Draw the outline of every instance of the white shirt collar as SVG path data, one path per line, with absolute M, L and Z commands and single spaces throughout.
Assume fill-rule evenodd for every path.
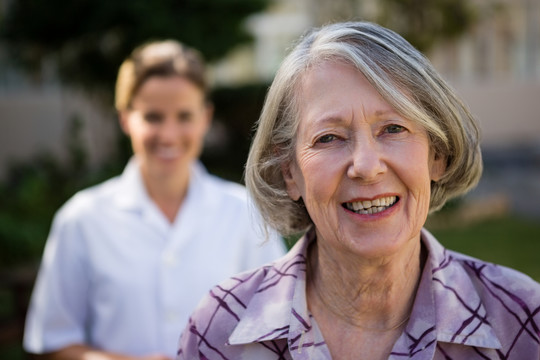
M 130 210 L 142 210 L 148 208 L 152 202 L 144 184 L 136 156 L 133 156 L 128 162 L 123 172 L 118 179 L 121 185 L 118 191 L 115 195 L 114 201 L 119 208 Z M 189 193 L 196 193 L 201 196 L 201 189 L 203 180 L 207 172 L 204 166 L 198 160 L 192 164 L 190 171 L 190 178 L 188 188 L 188 197 L 193 196 Z

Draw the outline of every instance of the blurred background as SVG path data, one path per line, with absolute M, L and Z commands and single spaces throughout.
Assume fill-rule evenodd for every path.
M 216 114 L 202 159 L 212 173 L 240 183 L 253 128 L 272 77 L 294 40 L 311 27 L 338 20 L 368 20 L 377 22 L 399 32 L 429 57 L 435 66 L 463 97 L 479 120 L 483 132 L 484 176 L 477 189 L 465 197 L 451 202 L 441 211 L 430 218 L 427 227 L 448 247 L 487 260 L 514 267 L 540 281 L 540 0 L 164 0 L 156 1 L 134 0 L 0 0 L 0 359 L 25 359 L 20 344 L 28 298 L 54 212 L 76 191 L 120 173 L 130 155 L 129 142 L 121 135 L 113 105 L 114 84 L 118 67 L 134 46 L 149 40 L 175 38 L 201 50 L 209 63 Z

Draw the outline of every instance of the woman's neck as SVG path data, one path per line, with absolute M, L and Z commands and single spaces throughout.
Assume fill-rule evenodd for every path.
M 159 176 L 152 176 L 143 173 L 143 182 L 150 197 L 170 222 L 173 223 L 180 208 L 186 196 L 189 183 L 190 173 L 188 169 L 185 171 L 180 172 L 174 176 L 163 177 Z
M 312 243 L 308 256 L 308 283 L 307 288 L 308 304 L 322 307 L 324 311 L 331 312 L 336 317 L 350 325 L 358 327 L 368 331 L 389 331 L 397 328 L 406 323 L 410 314 L 421 274 L 422 258 L 421 243 L 418 241 L 405 252 L 388 258 L 365 261 L 354 255 L 337 258 L 334 252 L 330 251 L 317 242 Z

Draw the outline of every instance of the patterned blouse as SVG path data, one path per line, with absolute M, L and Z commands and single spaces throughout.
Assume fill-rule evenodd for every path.
M 427 230 L 422 229 L 422 240 L 429 253 L 422 275 L 410 318 L 403 332 L 394 345 L 389 359 L 468 359 L 540 360 L 540 284 L 523 274 L 511 269 L 488 263 L 445 249 Z M 177 360 L 212 359 L 301 360 L 332 359 L 315 320 L 308 311 L 305 292 L 306 280 L 306 251 L 312 236 L 304 236 L 284 257 L 269 265 L 236 276 L 215 287 L 201 302 L 193 314 L 180 340 Z

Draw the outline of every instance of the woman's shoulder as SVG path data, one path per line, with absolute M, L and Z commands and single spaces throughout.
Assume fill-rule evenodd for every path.
M 205 179 L 205 185 L 225 197 L 243 202 L 247 201 L 247 190 L 242 184 L 229 180 L 210 174 L 206 174 Z
M 193 324 L 205 324 L 211 322 L 233 327 L 243 318 L 250 318 L 261 315 L 261 309 L 267 304 L 289 304 L 292 300 L 298 281 L 304 281 L 306 264 L 305 257 L 305 244 L 301 241 L 296 246 L 283 256 L 267 264 L 235 275 L 215 286 L 199 304 L 192 317 Z
M 305 270 L 305 259 L 302 253 L 292 251 L 272 263 L 236 275 L 216 286 L 203 298 L 190 318 L 189 323 L 182 335 L 180 342 L 179 359 L 192 359 L 195 354 L 207 353 L 218 354 L 227 354 L 227 358 L 240 358 L 244 347 L 228 346 L 252 343 L 266 334 L 273 334 L 287 325 L 291 315 L 291 308 L 295 290 L 298 286 L 298 281 L 303 282 Z
M 475 297 L 470 292 L 477 294 L 479 300 L 494 311 L 500 311 L 505 314 L 509 308 L 518 310 L 524 306 L 530 309 L 540 308 L 540 284 L 524 273 L 510 267 L 498 264 L 445 248 L 430 234 L 424 230 L 424 238 L 430 249 L 432 265 L 432 277 L 446 288 L 451 289 L 461 296 Z
M 222 214 L 224 209 L 227 209 L 227 212 L 234 215 L 237 219 L 244 218 L 248 218 L 253 210 L 252 204 L 246 188 L 242 185 L 233 181 L 224 179 L 215 175 L 208 173 L 204 173 L 199 178 L 199 184 L 198 193 L 203 196 L 199 199 L 201 203 L 205 203 L 212 207 L 221 209 Z
M 498 284 L 507 288 L 510 286 L 511 288 L 522 287 L 540 292 L 540 283 L 533 279 L 528 275 L 514 268 L 507 266 L 487 261 L 471 256 L 454 251 L 450 251 L 453 258 L 461 263 L 468 271 L 472 276 L 477 277 L 494 284 Z
M 267 265 L 238 274 L 222 282 L 211 289 L 206 296 L 202 298 L 189 320 L 189 331 L 204 332 L 210 337 L 219 337 L 226 341 L 246 311 L 251 300 L 256 293 L 263 282 L 268 269 L 272 265 Z
M 78 191 L 61 206 L 57 213 L 57 217 L 70 218 L 84 216 L 93 213 L 102 206 L 107 206 L 107 203 L 113 201 L 114 197 L 118 189 L 119 177 L 114 177 L 102 182 Z
M 492 317 L 505 318 L 511 314 L 523 313 L 534 317 L 540 320 L 540 283 L 533 279 L 525 273 L 510 267 L 486 261 L 473 257 L 455 252 L 451 252 L 454 259 L 458 261 L 465 270 L 479 295 L 483 304 L 488 310 Z
M 535 292 L 539 295 L 537 298 L 540 303 L 540 284 L 524 273 L 511 267 L 488 261 L 453 250 L 447 248 L 441 245 L 434 236 L 424 229 L 423 232 L 424 241 L 428 245 L 434 264 L 434 272 L 438 273 L 443 272 L 448 275 L 457 276 L 456 274 L 463 274 L 463 271 L 458 269 L 464 269 L 467 277 L 487 285 L 490 284 L 502 288 L 510 289 L 525 288 Z
M 457 253 L 452 253 L 453 258 L 460 262 L 467 273 L 478 295 L 477 310 L 491 327 L 502 346 L 501 352 L 509 354 L 512 348 L 516 349 L 513 353 L 520 354 L 518 358 L 534 358 L 530 355 L 534 353 L 537 359 L 539 349 L 538 336 L 534 335 L 533 324 L 540 322 L 540 284 L 529 276 L 515 269 Z

